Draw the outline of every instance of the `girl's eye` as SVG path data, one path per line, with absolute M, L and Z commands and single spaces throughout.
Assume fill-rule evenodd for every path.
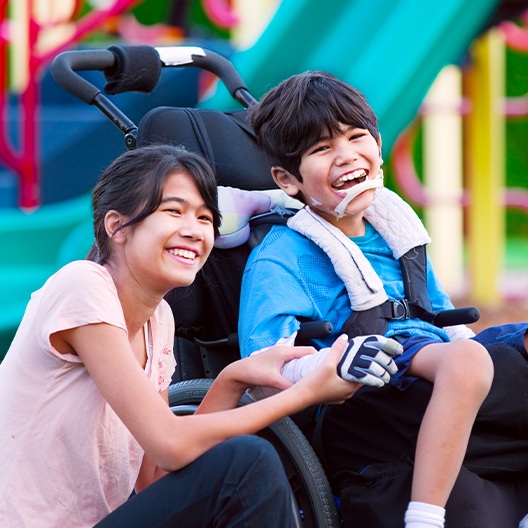
M 179 209 L 169 208 L 164 211 L 168 212 L 170 214 L 176 215 L 180 215 L 181 213 L 181 211 Z
M 209 222 L 207 223 L 212 223 L 213 221 L 213 220 L 212 216 L 208 215 L 202 215 L 198 218 L 202 221 Z

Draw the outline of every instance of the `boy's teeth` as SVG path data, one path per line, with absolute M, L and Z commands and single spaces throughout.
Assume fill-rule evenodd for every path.
M 338 180 L 333 184 L 333 187 L 338 188 L 342 187 L 347 181 L 352 181 L 352 180 L 364 177 L 368 174 L 363 170 L 359 170 L 349 174 L 348 174 L 344 176 Z

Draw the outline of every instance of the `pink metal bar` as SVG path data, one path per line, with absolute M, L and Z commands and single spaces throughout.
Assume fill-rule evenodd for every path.
M 227 0 L 203 0 L 202 4 L 205 12 L 211 21 L 223 29 L 230 29 L 237 26 L 239 22 L 238 18 L 234 12 L 231 9 Z

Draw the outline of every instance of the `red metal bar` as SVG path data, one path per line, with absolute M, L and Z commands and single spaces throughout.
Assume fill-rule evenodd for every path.
M 27 0 L 29 9 L 28 48 L 29 52 L 27 85 L 22 91 L 19 98 L 21 117 L 19 133 L 20 137 L 20 147 L 16 150 L 9 137 L 9 132 L 6 128 L 6 115 L 9 110 L 8 98 L 9 94 L 7 73 L 5 67 L 0 67 L 0 115 L 3 121 L 0 133 L 0 159 L 20 176 L 20 207 L 27 209 L 37 208 L 40 203 L 40 169 L 41 165 L 39 115 L 40 88 L 39 77 L 44 67 L 60 52 L 69 48 L 99 26 L 110 17 L 119 15 L 139 1 L 137 0 L 116 0 L 112 6 L 105 10 L 92 11 L 75 24 L 72 36 L 54 48 L 44 53 L 39 53 L 37 46 L 40 32 L 44 29 L 35 18 L 33 0 Z M 0 0 L 0 58 L 6 66 L 9 46 L 8 8 L 9 0 Z
M 11 143 L 7 128 L 9 107 L 8 102 L 8 92 L 7 63 L 9 30 L 7 16 L 7 12 L 8 0 L 0 0 L 0 101 L 0 117 L 2 124 L 0 131 L 0 158 L 8 167 L 12 168 L 15 172 L 19 172 L 19 160 Z

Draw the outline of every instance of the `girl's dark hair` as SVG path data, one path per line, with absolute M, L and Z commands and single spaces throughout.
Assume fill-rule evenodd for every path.
M 212 169 L 203 158 L 180 147 L 165 145 L 150 145 L 126 152 L 114 160 L 102 174 L 99 181 L 93 190 L 92 201 L 94 224 L 94 243 L 86 258 L 104 265 L 110 256 L 110 240 L 105 229 L 105 215 L 112 210 L 116 211 L 129 219 L 119 229 L 132 226 L 140 222 L 155 211 L 161 202 L 164 187 L 168 177 L 176 172 L 184 172 L 192 178 L 206 205 L 212 213 L 215 236 L 217 236 L 221 220 L 219 209 L 216 178 Z
M 324 135 L 332 135 L 339 132 L 341 124 L 367 129 L 377 141 L 379 134 L 377 120 L 375 113 L 362 93 L 329 73 L 320 71 L 309 71 L 288 78 L 266 93 L 251 112 L 251 122 L 259 143 L 266 153 L 272 165 L 281 167 L 302 181 L 299 169 L 302 155 Z

